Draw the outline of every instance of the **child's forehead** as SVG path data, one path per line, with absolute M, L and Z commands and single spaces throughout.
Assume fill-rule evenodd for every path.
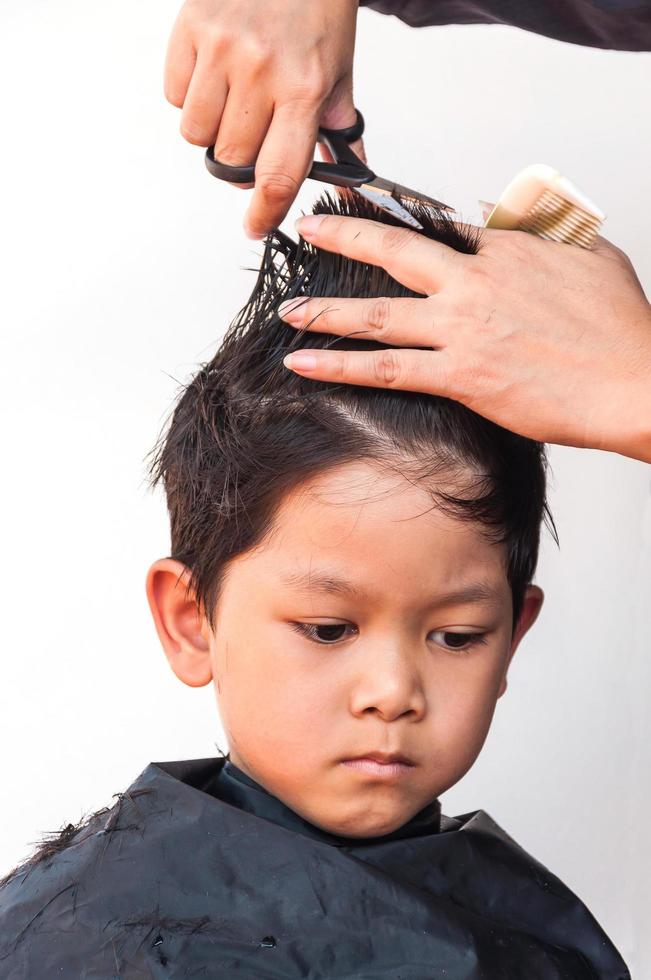
M 472 470 L 468 467 L 454 469 L 441 467 L 439 471 L 428 474 L 414 462 L 397 456 L 393 459 L 362 458 L 330 466 L 302 481 L 284 498 L 283 505 L 290 507 L 312 502 L 334 505 L 343 504 L 359 505 L 371 502 L 378 498 L 390 495 L 403 496 L 406 490 L 412 490 L 412 498 L 432 499 L 432 490 L 443 490 L 450 489 L 471 477 Z
M 482 536 L 485 529 L 476 521 L 464 520 L 454 516 L 437 502 L 437 494 L 454 493 L 458 488 L 450 474 L 441 474 L 435 479 L 417 479 L 393 466 L 373 461 L 361 460 L 336 466 L 301 483 L 281 501 L 277 511 L 275 525 L 279 531 L 290 528 L 305 527 L 308 531 L 319 526 L 344 529 L 380 523 L 382 531 L 407 538 L 421 533 L 423 529 L 458 538 L 471 539 Z
M 445 514 L 435 502 L 429 489 L 374 464 L 363 462 L 340 466 L 308 481 L 284 498 L 276 513 L 273 528 L 256 552 L 285 586 L 296 589 L 320 586 L 323 591 L 337 592 L 347 585 L 350 591 L 378 592 L 404 589 L 415 595 L 443 589 L 452 592 L 473 591 L 492 595 L 506 591 L 506 547 L 490 538 L 479 523 Z

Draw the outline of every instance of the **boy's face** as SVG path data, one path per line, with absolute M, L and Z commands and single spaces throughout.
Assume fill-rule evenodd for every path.
M 480 525 L 460 522 L 433 509 L 428 491 L 366 462 L 339 466 L 301 486 L 281 503 L 273 531 L 260 546 L 229 564 L 217 606 L 214 631 L 192 611 L 177 580 L 180 565 L 166 558 L 150 571 L 149 594 L 159 633 L 178 677 L 194 686 L 213 680 L 232 761 L 305 819 L 332 833 L 354 837 L 384 835 L 398 828 L 467 773 L 484 743 L 512 653 L 539 611 L 543 595 L 535 586 L 528 589 L 519 623 L 512 632 L 512 597 L 505 570 L 505 546 L 488 541 Z M 352 765 L 344 761 L 370 753 L 400 754 L 411 759 L 411 766 Z

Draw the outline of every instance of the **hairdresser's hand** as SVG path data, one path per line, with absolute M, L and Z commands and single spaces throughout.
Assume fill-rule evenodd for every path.
M 284 362 L 299 374 L 316 379 L 425 392 L 449 397 L 511 430 L 540 441 L 609 450 L 651 462 L 651 310 L 628 257 L 602 238 L 592 250 L 544 241 L 528 233 L 484 230 L 477 255 L 465 255 L 410 231 L 362 219 L 331 216 L 309 216 L 296 223 L 302 236 L 319 247 L 385 268 L 390 275 L 424 297 L 395 299 L 311 299 L 302 305 L 286 304 L 296 312 L 286 321 L 309 330 L 371 339 L 392 345 L 386 351 L 356 352 L 318 349 L 289 355 Z
M 170 38 L 165 71 L 165 96 L 174 105 L 182 109 L 181 133 L 189 142 L 202 146 L 214 145 L 215 158 L 229 165 L 249 165 L 256 161 L 255 190 L 243 224 L 249 237 L 260 238 L 283 220 L 312 164 L 319 124 L 333 129 L 353 124 L 356 118 L 352 97 L 352 69 L 358 0 L 185 0 Z M 361 140 L 352 149 L 363 156 Z

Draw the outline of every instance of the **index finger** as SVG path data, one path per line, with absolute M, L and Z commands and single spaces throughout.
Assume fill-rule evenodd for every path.
M 309 215 L 299 219 L 296 223 L 297 230 L 303 238 L 319 247 L 384 269 L 388 274 L 408 288 L 425 295 L 438 291 L 448 276 L 459 267 L 459 263 L 467 261 L 469 257 L 442 243 L 431 239 L 415 231 L 364 218 L 327 215 Z
M 318 105 L 302 108 L 293 102 L 277 106 L 257 158 L 255 169 L 255 190 L 245 217 L 245 228 L 249 237 L 260 238 L 281 222 L 286 215 L 312 165 L 318 133 Z

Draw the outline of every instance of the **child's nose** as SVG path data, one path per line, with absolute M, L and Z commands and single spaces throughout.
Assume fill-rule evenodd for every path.
M 369 652 L 368 658 L 352 681 L 350 702 L 351 710 L 356 714 L 376 712 L 386 721 L 394 720 L 404 715 L 411 715 L 413 721 L 423 716 L 426 709 L 426 699 L 421 677 L 415 658 L 409 656 L 402 642 L 385 643 L 380 648 L 377 644 Z

